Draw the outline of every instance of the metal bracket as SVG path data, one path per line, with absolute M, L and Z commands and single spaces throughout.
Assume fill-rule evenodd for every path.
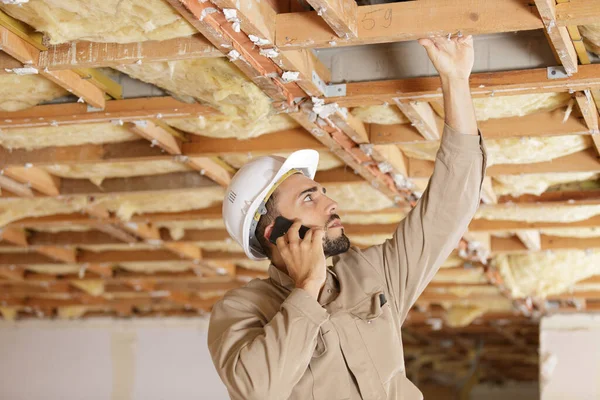
M 565 68 L 561 66 L 556 66 L 558 67 L 547 67 L 547 78 L 550 79 L 561 79 L 568 78 L 569 76 L 566 72 Z
M 323 92 L 325 97 L 335 97 L 346 96 L 346 84 L 331 84 L 327 85 L 313 69 L 312 74 L 312 80 L 314 84 L 318 86 L 321 91 Z

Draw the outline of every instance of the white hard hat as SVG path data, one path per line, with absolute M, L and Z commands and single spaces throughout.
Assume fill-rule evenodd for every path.
M 315 175 L 319 159 L 319 153 L 314 150 L 305 149 L 294 152 L 286 158 L 277 156 L 266 156 L 255 159 L 244 165 L 233 177 L 227 189 L 225 198 L 223 202 L 223 217 L 227 231 L 232 238 L 240 244 L 249 258 L 255 260 L 267 259 L 255 235 L 256 227 L 261 216 L 266 213 L 265 203 L 277 187 L 281 183 L 289 176 L 299 172 L 312 179 Z

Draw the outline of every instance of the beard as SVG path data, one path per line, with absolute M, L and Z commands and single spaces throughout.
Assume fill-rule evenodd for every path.
M 350 242 L 349 238 L 345 234 L 342 228 L 342 232 L 339 237 L 335 238 L 330 238 L 327 229 L 323 241 L 323 247 L 324 253 L 327 258 L 338 255 L 344 253 L 348 251 L 350 247 Z M 332 222 L 337 219 L 341 219 L 337 214 L 333 214 L 327 222 L 325 226 L 326 227 Z

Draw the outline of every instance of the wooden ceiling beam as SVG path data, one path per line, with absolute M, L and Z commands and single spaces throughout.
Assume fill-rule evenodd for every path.
M 410 121 L 412 126 L 422 135 L 425 140 L 440 140 L 444 126 L 444 122 L 435 112 L 428 102 L 397 102 L 396 104 L 401 111 Z
M 585 90 L 580 92 L 575 92 L 575 99 L 591 135 L 597 152 L 600 156 L 600 132 L 598 110 L 590 90 Z
M 42 69 L 38 73 L 73 94 L 81 98 L 91 106 L 102 109 L 105 107 L 105 102 L 104 93 L 98 88 L 72 71 L 64 70 L 49 71 Z M 0 46 L 5 52 L 25 65 L 38 66 L 40 50 L 15 34 L 3 26 L 0 26 Z
M 161 97 L 140 98 L 106 101 L 106 107 L 102 110 L 89 109 L 85 104 L 75 103 L 40 105 L 19 111 L 9 112 L 0 112 L 0 128 L 4 129 L 49 126 L 54 125 L 96 123 L 126 121 L 162 118 L 179 118 L 205 116 L 220 113 L 212 108 L 204 105 L 183 103 L 169 96 Z
M 281 48 L 324 48 L 336 46 L 346 46 L 415 40 L 432 35 L 441 35 L 454 34 L 459 31 L 465 34 L 478 34 L 510 32 L 543 28 L 543 24 L 527 0 L 497 0 L 492 3 L 487 1 L 466 2 L 459 0 L 452 0 L 441 2 L 434 0 L 421 0 L 417 2 L 394 3 L 357 7 L 358 37 L 345 39 L 339 38 L 330 28 L 316 11 L 312 12 L 278 14 L 276 25 L 276 45 Z M 498 18 L 499 15 L 510 15 L 512 18 Z
M 161 127 L 150 120 L 137 120 L 127 124 L 128 129 L 132 132 L 150 141 L 152 146 L 157 146 L 166 151 L 167 153 L 175 155 L 181 154 L 181 140 L 177 138 Z
M 6 190 L 15 195 L 19 197 L 27 197 L 31 198 L 36 196 L 36 194 L 28 185 L 18 182 L 13 179 L 6 176 L 0 174 L 0 188 Z M 0 147 L 0 153 L 2 150 Z
M 478 127 L 486 139 L 498 139 L 514 137 L 541 137 L 579 134 L 584 136 L 591 133 L 585 122 L 572 113 L 564 123 L 564 113 L 561 109 L 550 112 L 541 112 L 519 117 L 493 119 L 478 122 Z M 377 144 L 397 144 L 421 142 L 427 140 L 419 134 L 418 130 L 410 124 L 400 124 L 388 125 L 370 124 L 370 142 Z
M 486 174 L 491 177 L 503 175 L 539 174 L 548 173 L 573 172 L 600 172 L 600 165 L 597 154 L 595 149 L 588 149 L 565 156 L 557 158 L 551 161 L 526 164 L 505 164 L 493 165 L 487 169 Z M 432 174 L 434 165 L 433 161 L 408 158 L 409 178 L 429 178 Z
M 15 227 L 4 227 L 0 229 L 0 240 L 19 246 L 28 246 L 28 240 L 26 231 L 24 229 Z
M 32 188 L 45 195 L 50 196 L 58 196 L 60 193 L 60 178 L 52 175 L 43 169 L 30 166 L 25 167 L 13 167 L 5 168 L 3 171 L 4 176 L 11 178 L 27 186 Z
M 571 0 L 568 2 L 562 2 L 556 5 L 556 26 L 570 26 L 596 24 L 597 23 L 600 15 L 600 5 L 597 1 L 581 0 Z
M 306 0 L 316 10 L 318 15 L 325 21 L 338 37 L 345 39 L 354 38 L 358 38 L 358 6 L 354 0 Z
M 40 52 L 38 64 L 39 68 L 47 68 L 51 71 L 63 69 L 82 68 L 112 67 L 129 64 L 159 62 L 205 58 L 225 57 L 222 53 L 200 34 L 191 36 L 159 41 L 149 41 L 134 43 L 101 43 L 82 41 L 76 41 L 55 45 L 50 45 L 47 50 Z
M 577 54 L 569 33 L 565 26 L 557 26 L 556 21 L 556 0 L 534 0 L 539 13 L 545 25 L 547 36 L 567 74 L 571 75 L 576 73 L 578 69 Z
M 548 70 L 545 68 L 511 71 L 473 73 L 470 78 L 471 95 L 475 98 L 480 98 L 537 93 L 566 92 L 600 88 L 600 65 L 596 64 L 580 65 L 576 75 L 569 77 L 554 79 L 548 79 Z M 346 83 L 346 96 L 335 96 L 326 98 L 325 103 L 335 103 L 343 107 L 353 107 L 388 103 L 418 101 L 434 101 L 442 99 L 441 83 L 438 76 L 381 81 L 370 81 Z M 421 1 L 416 2 L 396 3 L 400 4 L 421 3 Z

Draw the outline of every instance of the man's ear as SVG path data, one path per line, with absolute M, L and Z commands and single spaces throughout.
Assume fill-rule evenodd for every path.
M 264 233 L 264 237 L 268 242 L 269 240 L 274 227 L 274 222 L 266 226 Z

